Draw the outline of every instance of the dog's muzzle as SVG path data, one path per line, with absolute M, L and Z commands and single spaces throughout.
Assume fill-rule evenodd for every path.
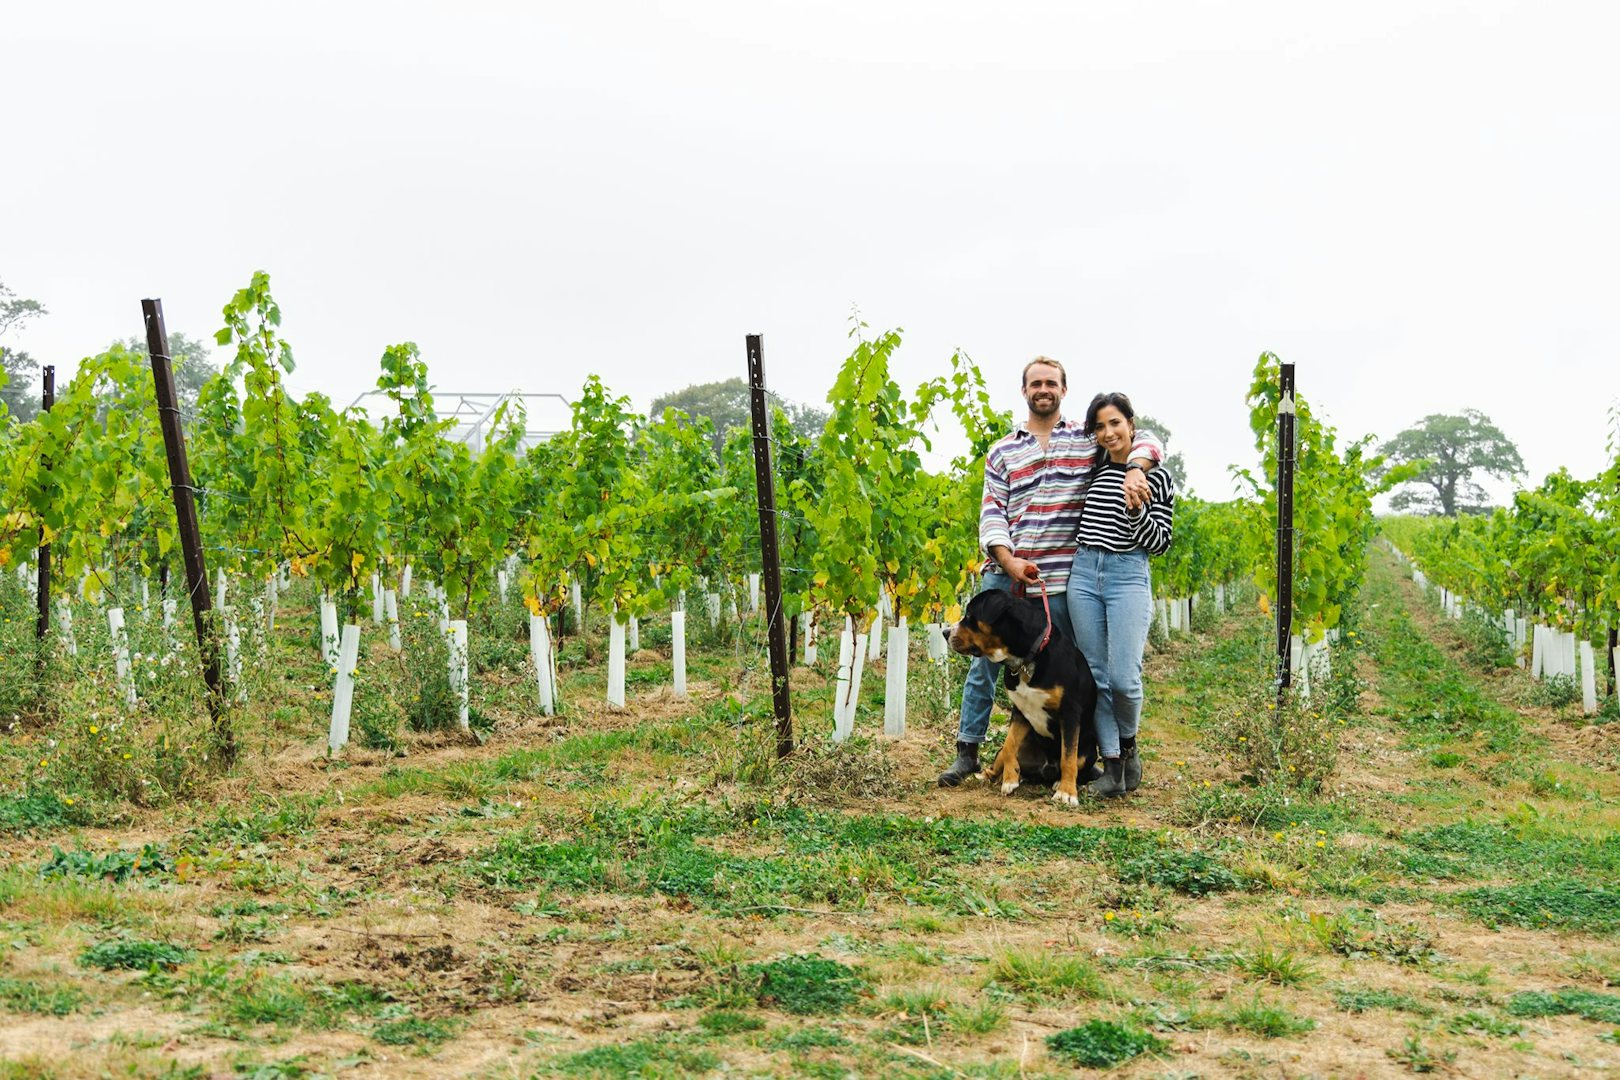
M 941 629 L 949 647 L 958 653 L 964 655 L 979 657 L 984 655 L 983 650 L 977 645 L 970 642 L 964 632 L 964 621 Z

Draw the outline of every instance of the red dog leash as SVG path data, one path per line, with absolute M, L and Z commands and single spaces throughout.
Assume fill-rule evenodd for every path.
M 1041 597 L 1046 618 L 1046 627 L 1040 640 L 1030 654 L 1031 659 L 1046 647 L 1050 639 L 1053 626 L 1049 604 L 1049 596 L 1046 583 L 1043 578 L 1040 582 L 1042 589 Z M 1027 597 L 1027 583 L 1020 581 L 1016 581 L 1013 588 L 1014 594 L 1022 598 Z

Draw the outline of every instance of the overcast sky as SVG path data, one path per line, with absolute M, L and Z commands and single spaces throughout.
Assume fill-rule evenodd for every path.
M 844 355 L 852 305 L 874 329 L 905 327 L 900 374 L 908 386 L 941 371 L 957 346 L 975 356 L 1009 409 L 1023 361 L 1044 352 L 1068 364 L 1075 413 L 1095 390 L 1122 390 L 1171 428 L 1199 494 L 1226 497 L 1229 464 L 1254 460 L 1244 397 L 1256 355 L 1267 348 L 1298 364 L 1300 390 L 1348 436 L 1390 436 L 1427 413 L 1482 408 L 1519 444 L 1534 482 L 1562 462 L 1584 477 L 1599 471 L 1620 382 L 1620 4 L 1588 3 L 816 3 L 34 3 L 0 2 L 0 100 L 6 101 L 7 161 L 0 173 L 0 280 L 51 311 L 6 342 L 62 366 L 142 330 L 139 299 L 161 296 L 171 329 L 210 336 L 224 301 L 258 269 L 269 271 L 299 363 L 293 387 L 327 392 L 340 406 L 371 386 L 385 345 L 416 340 L 442 389 L 576 392 L 591 370 L 643 409 L 658 393 L 745 373 L 743 334 L 763 331 L 769 380 L 787 398 L 821 402 Z

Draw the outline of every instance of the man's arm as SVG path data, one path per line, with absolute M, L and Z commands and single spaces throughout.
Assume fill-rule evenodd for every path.
M 1006 509 L 1011 485 L 993 448 L 986 460 L 979 535 L 982 549 L 989 558 L 1016 580 L 1027 581 L 1038 580 L 1038 570 L 1033 563 L 1016 557 Z
M 1128 510 L 1139 510 L 1151 501 L 1151 489 L 1146 476 L 1146 471 L 1155 468 L 1164 457 L 1163 443 L 1151 433 L 1137 430 L 1131 450 L 1130 464 L 1140 465 L 1141 469 L 1127 469 L 1123 484 L 1123 492 Z

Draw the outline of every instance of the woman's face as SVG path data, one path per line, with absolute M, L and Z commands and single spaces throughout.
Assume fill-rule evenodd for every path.
M 1095 436 L 1099 444 L 1113 456 L 1129 449 L 1134 437 L 1134 424 L 1114 405 L 1104 405 L 1098 410 L 1095 421 Z

